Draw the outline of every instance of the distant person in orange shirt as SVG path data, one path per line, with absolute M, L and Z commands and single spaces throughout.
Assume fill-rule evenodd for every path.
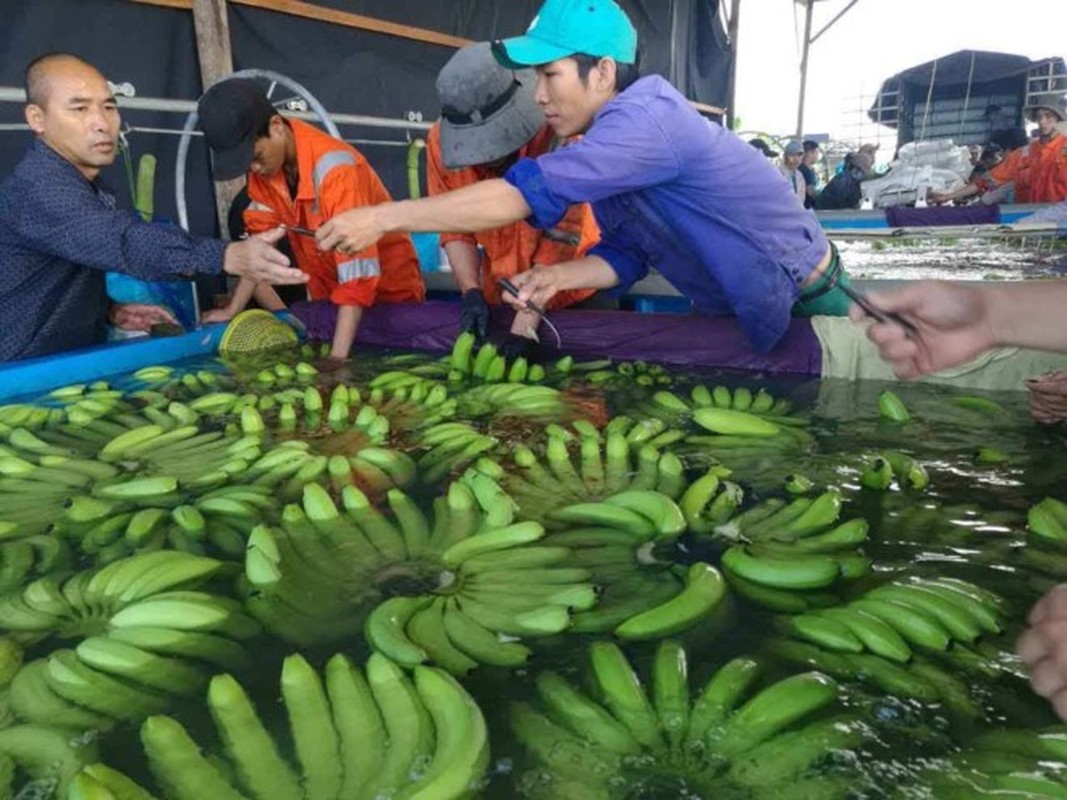
M 521 158 L 536 157 L 561 145 L 534 99 L 537 75 L 531 70 L 514 71 L 501 66 L 493 56 L 489 43 L 477 43 L 459 50 L 442 69 L 436 82 L 443 115 L 428 134 L 428 185 L 431 196 L 444 193 L 488 179 L 499 178 Z M 441 239 L 462 298 L 461 331 L 472 331 L 481 339 L 488 335 L 491 305 L 502 304 L 498 281 L 534 268 L 577 259 L 599 240 L 599 232 L 587 203 L 573 206 L 557 227 L 544 232 L 521 221 L 476 234 L 444 234 Z M 509 359 L 525 353 L 534 337 L 540 318 L 532 312 L 518 311 L 502 351 Z M 593 289 L 560 292 L 549 305 L 552 309 L 579 303 L 593 294 Z
M 391 201 L 391 197 L 374 170 L 358 150 L 304 122 L 279 115 L 260 86 L 250 79 L 229 79 L 215 84 L 201 97 L 198 106 L 199 123 L 213 152 L 213 169 L 217 180 L 231 180 L 248 172 L 249 207 L 244 213 L 245 228 L 250 235 L 282 225 L 313 231 L 334 215 L 357 207 Z M 290 230 L 287 237 L 298 267 L 309 275 L 308 290 L 312 300 L 328 300 L 338 307 L 337 323 L 329 358 L 337 365 L 349 356 L 365 308 L 380 303 L 422 302 L 426 295 L 416 254 L 408 234 L 388 234 L 378 243 L 352 255 L 321 251 L 312 235 Z M 209 312 L 202 318 L 207 322 L 225 321 L 244 308 L 254 293 L 262 306 L 275 311 L 285 307 L 271 286 L 242 279 L 226 307 Z
M 1058 130 L 1058 124 L 1067 120 L 1067 93 L 1050 93 L 1036 96 L 1026 110 L 1029 119 L 1037 124 L 1036 135 L 1029 143 L 1006 154 L 1003 160 L 989 171 L 988 175 L 953 192 L 943 194 L 933 193 L 927 196 L 930 202 L 941 203 L 968 198 L 978 194 L 985 196 L 991 193 L 999 200 L 1005 194 L 1004 190 L 1010 183 L 1013 187 L 1015 203 L 1056 203 L 1067 199 L 1067 136 Z

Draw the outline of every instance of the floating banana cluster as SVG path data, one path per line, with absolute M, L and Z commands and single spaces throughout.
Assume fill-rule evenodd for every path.
M 107 729 L 117 720 L 137 719 L 166 710 L 175 696 L 188 696 L 201 690 L 211 668 L 242 669 L 247 661 L 241 642 L 259 633 L 259 626 L 235 600 L 197 588 L 220 572 L 223 562 L 168 550 L 120 559 L 98 570 L 76 573 L 67 577 L 57 572 L 28 584 L 21 592 L 5 595 L 0 602 L 0 625 L 27 643 L 37 643 L 48 637 L 80 640 L 72 650 L 60 649 L 21 667 L 7 689 L 10 707 L 18 717 L 29 722 L 81 729 Z
M 1062 771 L 1067 761 L 1067 734 L 1061 726 L 1040 731 L 997 728 L 979 733 L 963 750 L 950 756 L 935 768 L 927 769 L 921 777 L 936 797 L 951 800 L 966 800 L 980 796 L 1055 798 L 1064 796 Z
M 417 800 L 459 800 L 477 790 L 490 760 L 486 723 L 476 703 L 448 673 L 429 667 L 417 667 L 411 679 L 397 666 L 379 654 L 372 655 L 362 670 L 340 654 L 330 658 L 321 677 L 301 655 L 286 657 L 281 671 L 280 692 L 288 720 L 294 758 L 287 760 L 242 685 L 228 673 L 211 679 L 206 702 L 223 746 L 220 753 L 207 756 L 181 723 L 168 716 L 150 716 L 141 727 L 141 743 L 164 800 L 234 800 L 238 798 L 294 800 L 372 800 L 383 795 Z M 74 777 L 71 799 L 116 797 L 147 798 L 149 793 L 122 774 L 101 764 L 92 764 Z
M 845 604 L 819 608 L 778 620 L 777 628 L 797 642 L 776 643 L 773 649 L 778 655 L 800 663 L 810 664 L 840 678 L 867 680 L 895 694 L 932 702 L 942 702 L 955 711 L 968 716 L 980 716 L 965 685 L 949 673 L 961 667 L 996 674 L 996 664 L 983 662 L 982 655 L 966 648 L 982 637 L 1001 633 L 1002 599 L 966 581 L 944 577 L 895 581 L 870 590 Z M 810 648 L 800 642 L 812 643 L 818 647 Z
M 513 467 L 505 471 L 501 481 L 518 502 L 523 515 L 536 519 L 544 519 L 556 508 L 584 501 L 595 502 L 628 490 L 654 491 L 676 499 L 686 486 L 685 466 L 674 453 L 663 453 L 652 444 L 633 440 L 616 430 L 605 430 L 603 435 L 591 424 L 579 421 L 574 424 L 576 434 L 558 425 L 548 426 L 543 461 L 533 449 L 523 444 L 513 446 L 511 452 Z
M 862 726 L 841 717 L 809 723 L 808 718 L 826 710 L 839 696 L 835 681 L 815 671 L 793 675 L 752 694 L 762 666 L 751 658 L 737 658 L 718 669 L 697 692 L 690 689 L 686 651 L 676 642 L 668 640 L 658 645 L 647 690 L 622 651 L 610 642 L 595 642 L 590 648 L 592 697 L 555 672 L 542 672 L 536 677 L 537 702 L 513 704 L 509 717 L 511 726 L 536 768 L 547 770 L 549 781 L 530 780 L 530 796 L 567 800 L 596 800 L 616 797 L 613 784 L 626 774 L 628 786 L 640 788 L 658 778 L 672 778 L 678 796 L 748 796 L 753 790 L 769 797 L 798 783 L 805 785 L 810 797 L 845 797 L 850 781 L 807 774 L 812 765 L 839 750 L 853 750 L 863 742 Z

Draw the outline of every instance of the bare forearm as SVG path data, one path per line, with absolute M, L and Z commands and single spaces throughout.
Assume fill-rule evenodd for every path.
M 997 344 L 1003 346 L 1012 346 L 1051 351 L 1067 351 L 1067 323 L 1064 316 L 1064 310 L 1067 306 L 1067 280 L 1045 280 L 1014 283 L 982 288 L 986 310 Z
M 466 233 L 493 229 L 527 218 L 531 210 L 518 190 L 501 178 L 482 182 L 451 192 L 418 200 L 408 200 L 377 206 L 375 223 L 380 230 L 387 232 L 421 232 Z
M 607 261 L 597 256 L 587 256 L 580 259 L 556 265 L 550 268 L 556 278 L 554 282 L 557 290 L 592 289 L 602 289 L 614 287 L 619 283 L 618 275 Z
M 330 354 L 332 358 L 343 359 L 348 357 L 355 339 L 361 319 L 363 310 L 362 306 L 339 306 L 336 325 Z
M 249 302 L 256 293 L 259 284 L 254 279 L 242 277 L 238 282 L 227 305 L 227 309 L 231 314 L 235 314 L 245 309 Z
M 445 249 L 458 290 L 461 294 L 471 289 L 480 288 L 479 256 L 476 247 L 465 241 L 453 241 L 445 244 Z
M 272 311 L 281 311 L 287 308 L 285 304 L 271 285 L 265 282 L 261 282 L 256 285 L 254 295 L 257 302 L 262 308 Z

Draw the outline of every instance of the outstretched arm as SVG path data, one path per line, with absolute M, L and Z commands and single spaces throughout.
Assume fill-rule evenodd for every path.
M 351 209 L 333 217 L 319 228 L 316 235 L 321 249 L 357 252 L 375 243 L 384 235 L 391 232 L 475 232 L 497 228 L 527 218 L 531 211 L 520 191 L 501 178 L 482 182 L 451 192 L 423 199 L 402 201 Z
M 871 324 L 867 336 L 878 346 L 882 357 L 891 362 L 897 375 L 902 378 L 913 378 L 961 364 L 996 346 L 1012 346 L 1053 351 L 1067 351 L 1067 325 L 1063 324 L 1063 309 L 1067 303 L 1067 280 L 1024 282 L 991 286 L 973 286 L 941 281 L 925 281 L 894 291 L 870 294 L 870 301 L 881 308 L 901 314 L 916 325 L 919 333 L 909 337 L 901 326 L 888 322 Z M 851 316 L 858 322 L 866 318 L 855 306 Z

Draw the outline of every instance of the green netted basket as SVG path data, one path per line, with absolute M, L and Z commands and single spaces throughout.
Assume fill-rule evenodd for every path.
M 291 345 L 297 342 L 298 336 L 294 328 L 270 312 L 262 309 L 250 309 L 237 314 L 230 322 L 224 332 L 219 343 L 219 353 L 223 356 L 258 352 Z

